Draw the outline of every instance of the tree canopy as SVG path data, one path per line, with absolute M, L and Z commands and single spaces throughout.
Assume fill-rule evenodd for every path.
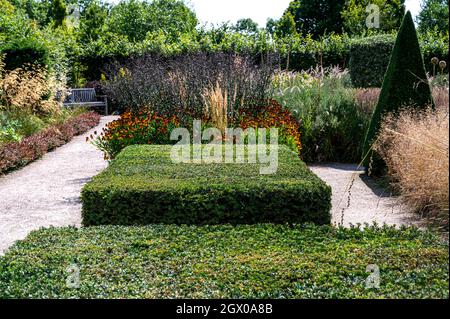
M 169 37 L 179 33 L 184 33 L 193 32 L 198 22 L 197 18 L 194 12 L 185 5 L 183 1 L 175 0 L 155 0 L 151 2 L 135 0 L 123 0 L 112 8 L 107 24 L 110 31 L 119 35 L 126 36 L 130 41 L 135 42 L 143 41 L 149 32 L 163 31 Z
M 419 30 L 423 32 L 430 30 L 435 30 L 442 32 L 449 31 L 449 0 L 426 0 L 422 2 L 422 9 L 420 13 L 417 18 L 419 26 Z
M 234 27 L 235 31 L 239 32 L 244 33 L 250 34 L 255 33 L 258 31 L 258 25 L 256 22 L 249 18 L 244 18 L 246 19 L 241 19 L 237 21 Z
M 389 32 L 398 30 L 402 21 L 405 11 L 405 0 L 347 0 L 341 13 L 341 18 L 342 16 L 344 30 L 349 33 L 354 34 L 361 34 L 368 29 L 366 25 L 366 20 L 371 10 L 367 10 L 369 5 L 376 5 L 379 9 L 379 27 L 378 31 Z
M 290 14 L 293 16 L 296 26 L 297 32 L 305 35 L 310 34 L 316 38 L 326 33 L 342 33 L 343 27 L 343 21 L 341 15 L 342 10 L 346 0 L 295 0 L 290 3 L 289 8 L 285 11 L 285 15 Z
M 289 14 L 293 16 L 295 23 L 297 32 L 305 35 L 310 34 L 315 38 L 326 34 L 335 33 L 340 34 L 344 32 L 352 34 L 362 34 L 367 31 L 366 20 L 370 12 L 366 10 L 369 4 L 378 6 L 380 15 L 380 27 L 377 31 L 389 32 L 395 30 L 399 27 L 405 12 L 404 0 L 293 0 L 283 15 Z

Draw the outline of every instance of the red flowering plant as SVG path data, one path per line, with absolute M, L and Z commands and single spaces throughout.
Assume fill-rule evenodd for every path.
M 243 129 L 252 128 L 278 128 L 279 143 L 287 146 L 294 151 L 300 153 L 302 147 L 300 137 L 300 126 L 298 122 L 294 117 L 289 110 L 285 109 L 275 100 L 253 102 L 250 106 L 240 110 L 236 125 Z
M 177 117 L 173 116 L 169 117 L 162 116 L 154 112 L 146 111 L 135 114 L 131 112 L 126 112 L 118 119 L 107 124 L 100 135 L 92 136 L 89 140 L 98 148 L 103 151 L 105 159 L 109 160 L 114 158 L 121 150 L 128 146 L 138 144 L 170 144 L 175 143 L 170 140 L 170 134 L 173 129 L 180 126 L 180 122 Z
M 107 124 L 101 133 L 88 139 L 103 152 L 106 160 L 114 159 L 121 150 L 128 146 L 138 144 L 154 144 L 158 145 L 173 144 L 177 142 L 170 139 L 170 135 L 173 129 L 184 126 L 190 131 L 192 131 L 192 120 L 196 118 L 194 115 L 185 113 L 183 122 L 176 116 L 164 116 L 152 111 L 142 111 L 136 114 L 127 110 L 119 119 Z M 274 100 L 248 104 L 252 106 L 242 108 L 234 118 L 230 120 L 230 127 L 239 127 L 243 129 L 252 128 L 279 128 L 279 143 L 286 145 L 294 151 L 299 153 L 301 148 L 299 124 L 289 111 L 284 109 Z M 206 116 L 201 116 L 202 125 L 201 130 L 215 126 Z M 271 132 L 267 131 L 267 135 Z

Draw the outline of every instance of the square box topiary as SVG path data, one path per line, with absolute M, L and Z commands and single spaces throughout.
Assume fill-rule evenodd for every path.
M 173 163 L 170 157 L 171 146 L 141 146 L 129 146 L 121 152 L 108 168 L 97 176 L 82 189 L 82 217 L 84 226 L 101 225 L 191 224 L 199 225 L 212 224 L 303 223 L 329 224 L 331 220 L 331 188 L 320 179 L 299 159 L 297 154 L 282 145 L 279 149 L 277 173 L 270 175 L 260 175 L 261 164 L 213 164 Z

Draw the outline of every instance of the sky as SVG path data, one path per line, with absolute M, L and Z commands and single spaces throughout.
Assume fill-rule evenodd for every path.
M 210 23 L 217 24 L 229 21 L 233 23 L 242 18 L 250 18 L 258 23 L 261 27 L 265 26 L 267 19 L 272 18 L 276 19 L 280 18 L 285 10 L 288 6 L 291 0 L 186 0 L 190 7 L 194 9 L 201 23 L 210 24 Z M 411 11 L 414 18 L 419 13 L 421 0 L 406 0 L 406 9 Z M 109 2 L 117 3 L 120 0 L 109 0 Z

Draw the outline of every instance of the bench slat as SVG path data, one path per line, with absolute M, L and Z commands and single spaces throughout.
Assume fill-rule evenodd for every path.
M 103 101 L 97 101 L 97 95 L 94 88 L 84 88 L 82 89 L 70 89 L 69 92 L 70 92 L 63 104 L 63 105 L 67 107 L 86 106 L 103 106 L 105 110 L 105 115 L 108 115 L 108 110 L 107 99 L 105 96 Z

